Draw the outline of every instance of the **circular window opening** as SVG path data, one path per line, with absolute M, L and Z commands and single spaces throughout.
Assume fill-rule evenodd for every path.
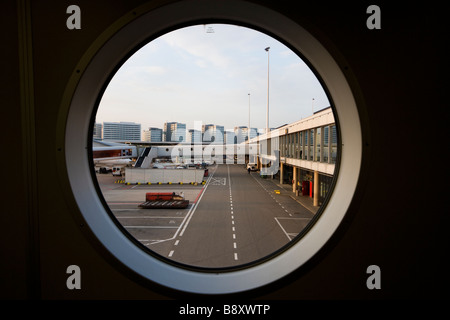
M 304 61 L 284 44 L 261 32 L 242 26 L 227 24 L 201 24 L 178 29 L 152 40 L 127 59 L 108 83 L 96 109 L 93 134 L 92 160 L 99 189 L 112 217 L 130 238 L 151 254 L 190 268 L 229 270 L 261 262 L 286 249 L 301 238 L 318 218 L 332 189 L 338 158 L 338 128 L 330 102 L 320 82 Z
M 255 4 L 233 1 L 219 7 L 203 1 L 193 1 L 188 4 L 178 3 L 137 14 L 136 10 L 130 23 L 116 29 L 105 43 L 95 44 L 95 54 L 84 57 L 74 82 L 69 85 L 70 99 L 65 130 L 65 162 L 72 191 L 80 213 L 105 250 L 141 277 L 171 288 L 196 293 L 231 293 L 253 289 L 277 280 L 302 266 L 327 242 L 342 220 L 350 203 L 357 183 L 361 158 L 361 137 L 357 109 L 350 89 L 340 69 L 325 49 L 300 26 L 275 12 Z M 193 144 L 194 156 L 188 162 L 191 143 L 179 137 L 179 128 L 174 130 L 176 140 L 169 146 L 168 141 L 161 142 L 162 149 L 146 143 L 139 145 L 129 139 L 114 138 L 105 145 L 105 122 L 111 122 L 112 127 L 122 120 L 122 130 L 134 131 L 129 119 L 102 120 L 103 141 L 93 140 L 99 128 L 94 125 L 108 83 L 112 84 L 117 70 L 126 60 L 132 50 L 136 50 L 149 40 L 158 40 L 160 35 L 187 25 L 198 28 L 198 23 L 218 21 L 233 21 L 233 25 L 245 25 L 273 36 L 271 44 L 263 44 L 261 48 L 265 62 L 257 68 L 267 71 L 250 87 L 241 88 L 246 103 L 239 102 L 240 111 L 234 111 L 235 120 L 242 118 L 247 122 L 248 108 L 252 114 L 257 106 L 257 92 L 266 96 L 259 104 L 260 109 L 269 104 L 270 114 L 269 124 L 260 136 L 247 138 L 244 156 L 232 151 L 238 143 L 222 144 L 227 140 L 218 141 L 217 126 L 210 130 L 211 144 Z M 276 124 L 275 75 L 283 67 L 276 67 L 276 49 L 282 42 L 311 65 L 326 90 L 330 108 L 318 110 L 320 98 L 310 95 L 311 114 L 296 116 L 293 112 L 286 124 Z M 118 175 L 112 183 L 104 183 L 105 174 L 94 172 L 94 164 L 100 154 L 115 161 L 120 157 L 134 159 L 134 166 L 126 168 L 125 185 L 119 175 L 124 173 L 122 166 L 114 166 L 110 172 Z M 323 195 L 323 199 L 311 197 L 313 207 L 319 208 L 313 217 L 298 217 L 282 204 L 288 198 L 306 196 Z M 181 172 L 202 172 L 202 180 L 185 186 L 185 180 L 148 180 L 145 176 L 147 169 L 170 172 L 179 177 Z M 169 193 L 169 203 L 179 197 L 190 202 L 183 210 L 142 208 L 143 204 Z M 260 220 L 272 225 L 264 235 L 257 235 L 251 225 Z M 205 24 L 203 36 L 215 36 L 224 25 Z M 257 182 L 264 191 L 259 195 L 249 196 L 249 181 Z M 147 72 L 147 77 L 165 71 L 152 64 L 141 70 Z M 275 232 L 285 238 L 267 251 L 256 252 L 272 244 Z M 150 229 L 169 232 L 167 237 L 148 238 Z M 201 151 L 202 159 L 199 169 L 188 167 L 195 164 L 196 147 Z M 268 216 L 276 206 L 287 210 L 285 215 Z M 262 201 L 271 202 L 270 211 L 264 205 L 253 210 L 248 207 Z M 324 178 L 319 175 L 324 166 L 332 168 Z M 297 121 L 313 119 L 314 125 L 305 126 Z M 195 119 L 219 125 L 216 119 Z M 209 61 L 199 59 L 195 65 L 202 67 Z M 223 205 L 229 212 L 214 215 Z M 160 114 L 156 106 L 150 105 L 147 109 Z M 175 164 L 181 168 L 167 169 L 167 163 Z M 166 169 L 145 168 L 149 163 Z M 189 246 L 188 235 L 198 244 Z M 216 98 L 217 105 L 229 95 Z M 201 215 L 201 205 L 210 208 Z M 208 83 L 207 86 L 221 87 L 219 83 Z M 280 186 L 276 189 L 266 187 L 274 183 Z M 121 152 L 110 156 L 114 147 Z M 251 115 L 249 128 L 256 121 Z M 131 191 L 126 198 L 121 198 L 125 191 Z M 198 255 L 195 251 L 205 251 L 209 254 Z M 203 237 L 213 234 L 213 241 Z M 255 158 L 256 169 L 250 165 Z M 218 113 L 223 109 L 209 108 Z M 132 180 L 134 173 L 139 177 Z M 166 107 L 163 112 L 171 111 Z

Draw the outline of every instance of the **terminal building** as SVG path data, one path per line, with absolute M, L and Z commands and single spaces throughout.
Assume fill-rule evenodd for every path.
M 337 129 L 332 109 L 329 107 L 316 112 L 311 116 L 292 123 L 271 130 L 238 144 L 226 143 L 221 139 L 209 142 L 201 141 L 201 132 L 192 133 L 191 142 L 187 143 L 161 141 L 163 142 L 127 142 L 137 147 L 137 157 L 136 168 L 153 168 L 153 162 L 159 159 L 170 159 L 179 163 L 194 163 L 201 162 L 212 163 L 245 164 L 249 162 L 255 162 L 263 178 L 275 179 L 282 185 L 290 185 L 292 192 L 299 196 L 310 197 L 314 206 L 318 207 L 325 201 L 326 197 L 332 186 L 338 154 L 338 141 Z M 214 132 L 211 127 L 207 127 L 210 133 Z M 122 140 L 117 142 L 128 143 Z M 178 128 L 173 128 L 175 133 Z
M 315 112 L 312 116 L 272 130 L 267 134 L 263 134 L 249 141 L 252 143 L 259 143 L 258 167 L 262 168 L 265 159 L 273 159 L 274 152 L 278 152 L 278 170 L 272 170 L 271 178 L 279 180 L 280 184 L 291 184 L 293 193 L 313 198 L 313 206 L 320 206 L 324 201 L 332 183 L 338 151 L 336 124 L 331 107 Z

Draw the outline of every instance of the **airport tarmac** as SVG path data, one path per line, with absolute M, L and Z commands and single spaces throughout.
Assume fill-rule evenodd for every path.
M 114 216 L 123 228 L 128 233 L 152 253 L 179 263 L 202 268 L 227 268 L 255 262 L 272 254 L 287 244 L 299 234 L 315 215 L 284 192 L 278 192 L 279 187 L 270 179 L 262 179 L 257 172 L 248 173 L 243 165 L 221 164 L 209 167 L 209 174 L 204 185 L 127 185 L 115 182 L 121 178 L 106 174 L 97 174 L 97 178 L 104 197 Z M 144 201 L 146 192 L 183 192 L 185 197 L 190 203 L 186 209 L 142 209 L 137 206 Z

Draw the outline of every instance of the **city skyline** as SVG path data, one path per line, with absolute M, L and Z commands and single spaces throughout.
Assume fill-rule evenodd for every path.
M 162 128 L 158 127 L 154 127 L 142 128 L 142 123 L 125 121 L 94 123 L 93 138 L 101 140 L 119 140 L 165 142 L 163 141 L 177 142 L 195 142 L 192 139 L 192 134 L 200 133 L 201 141 L 206 142 L 211 142 L 228 143 L 229 137 L 226 137 L 227 134 L 233 134 L 234 142 L 242 142 L 248 139 L 248 126 L 235 126 L 234 128 L 226 129 L 223 126 L 214 124 L 204 124 L 200 121 L 195 122 L 195 126 L 191 128 L 180 122 L 166 122 Z M 250 137 L 253 138 L 262 133 L 256 128 L 250 127 Z M 124 131 L 132 134 L 130 135 L 124 135 Z M 139 132 L 140 139 L 137 139 L 137 132 Z M 129 128 L 124 130 L 123 126 Z M 131 131 L 129 127 L 134 127 Z M 158 138 L 155 139 L 155 133 Z M 180 140 L 178 137 L 184 137 Z M 215 139 L 211 140 L 212 136 Z
M 266 125 L 268 53 L 265 49 L 270 45 L 270 99 L 269 127 L 274 128 L 310 116 L 315 111 L 330 105 L 322 86 L 308 66 L 291 50 L 275 39 L 252 29 L 232 25 L 214 24 L 187 27 L 170 32 L 146 44 L 125 62 L 112 78 L 101 98 L 96 117 L 96 122 L 140 122 L 143 128 L 154 127 L 163 127 L 163 123 L 176 121 L 185 123 L 187 127 L 193 127 L 195 121 L 201 121 L 205 124 L 211 123 L 221 125 L 227 130 L 232 129 L 237 126 L 248 126 L 249 110 L 250 106 L 250 126 L 263 130 Z

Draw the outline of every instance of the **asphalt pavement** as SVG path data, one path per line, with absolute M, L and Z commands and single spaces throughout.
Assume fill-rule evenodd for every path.
M 98 175 L 98 180 L 104 197 L 119 224 L 146 250 L 176 262 L 196 267 L 207 268 L 226 268 L 248 264 L 269 256 L 286 245 L 297 236 L 310 221 L 314 213 L 288 190 L 271 179 L 261 178 L 257 172 L 248 173 L 243 165 L 223 164 L 209 167 L 209 174 L 204 185 L 123 185 L 104 175 Z M 162 192 L 178 192 L 183 191 L 190 204 L 186 209 L 138 209 L 138 204 L 144 201 L 146 192 Z

